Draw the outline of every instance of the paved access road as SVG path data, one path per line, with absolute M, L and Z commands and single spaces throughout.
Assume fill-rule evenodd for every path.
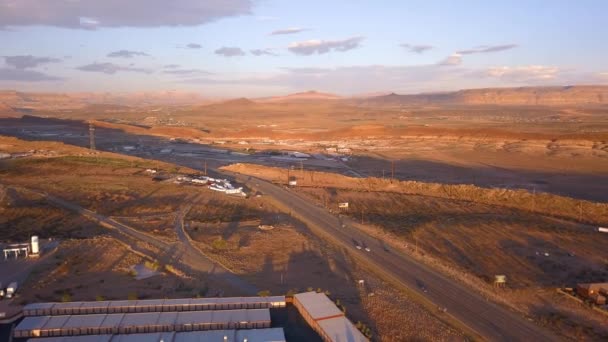
M 488 301 L 478 293 L 437 272 L 407 255 L 391 249 L 387 251 L 382 243 L 344 222 L 326 210 L 282 187 L 256 178 L 225 172 L 251 188 L 260 191 L 266 196 L 270 196 L 291 211 L 293 215 L 308 224 L 311 230 L 322 237 L 330 239 L 341 247 L 349 250 L 359 262 L 364 262 L 381 275 L 424 296 L 439 307 L 447 309 L 447 313 L 464 324 L 485 339 L 492 341 L 556 341 L 558 337 L 511 311 Z M 355 245 L 360 245 L 362 249 L 357 249 Z M 370 248 L 368 253 L 364 247 Z

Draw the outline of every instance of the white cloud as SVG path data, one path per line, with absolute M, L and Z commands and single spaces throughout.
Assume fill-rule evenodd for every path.
M 459 53 L 454 53 L 438 63 L 439 65 L 446 66 L 454 66 L 462 64 L 462 55 L 458 54 Z
M 513 67 L 507 66 L 492 67 L 487 69 L 485 72 L 485 76 L 497 78 L 507 81 L 516 82 L 527 82 L 550 81 L 556 79 L 560 72 L 559 67 L 536 65 L 531 65 L 529 66 L 517 66 Z
M 221 18 L 240 15 L 250 14 L 253 6 L 253 0 L 173 0 L 169 1 L 161 0 L 59 0 L 55 1 L 47 0 L 0 0 L 0 27 L 25 26 L 43 25 L 69 28 L 94 29 L 101 27 L 148 27 L 171 26 L 196 26 L 217 20 Z
M 293 53 L 301 55 L 324 54 L 333 51 L 345 52 L 359 47 L 364 38 L 362 37 L 353 37 L 348 39 L 331 41 L 321 40 L 311 40 L 299 42 L 295 42 L 289 45 L 288 49 Z

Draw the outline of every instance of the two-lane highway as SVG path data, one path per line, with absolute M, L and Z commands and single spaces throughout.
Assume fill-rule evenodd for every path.
M 399 285 L 418 292 L 439 307 L 447 309 L 447 313 L 487 340 L 496 341 L 556 341 L 558 337 L 536 325 L 518 314 L 489 301 L 475 291 L 441 274 L 411 257 L 398 251 L 392 250 L 388 251 L 372 237 L 348 224 L 344 224 L 341 220 L 324 209 L 301 197 L 289 190 L 266 181 L 233 173 L 225 172 L 249 187 L 259 191 L 275 200 L 276 204 L 291 212 L 296 217 L 308 224 L 313 232 L 333 242 L 339 246 L 348 249 L 358 262 L 363 262 L 381 276 Z M 369 252 L 364 249 L 357 249 L 354 240 L 371 247 Z

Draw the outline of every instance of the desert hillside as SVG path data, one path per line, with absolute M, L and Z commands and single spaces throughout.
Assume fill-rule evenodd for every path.
M 549 106 L 564 105 L 608 104 L 608 86 L 564 86 L 562 87 L 532 87 L 508 88 L 467 89 L 454 92 L 405 95 L 391 94 L 387 95 L 354 100 L 358 104 L 371 106 L 378 105 L 394 106 L 401 105 L 437 105 L 442 104 L 483 105 L 545 105 Z

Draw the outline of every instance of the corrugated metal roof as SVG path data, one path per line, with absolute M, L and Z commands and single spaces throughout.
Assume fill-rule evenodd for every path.
M 105 314 L 106 317 L 100 325 L 101 328 L 107 328 L 118 327 L 120 324 L 125 314 L 120 313 L 118 314 Z
M 110 341 L 113 342 L 161 342 L 159 341 L 167 342 L 171 342 L 174 340 L 175 332 L 165 332 L 163 333 L 144 333 L 138 334 L 118 335 L 114 335 Z
M 95 314 L 91 315 L 75 315 L 69 316 L 69 318 L 66 322 L 62 327 L 67 328 L 91 327 L 99 327 L 104 321 L 106 315 L 102 314 Z
M 82 302 L 81 308 L 106 308 L 109 306 L 110 302 L 106 301 L 97 301 L 95 302 Z
M 312 318 L 316 320 L 323 318 L 336 316 L 344 314 L 324 293 L 308 292 L 305 293 L 301 293 L 294 296 L 297 300 L 304 308 Z
M 216 331 L 192 332 L 183 332 L 177 333 L 173 341 L 170 342 L 224 342 L 224 337 L 227 337 L 226 342 L 235 342 L 235 330 L 214 330 Z
M 25 306 L 23 310 L 46 309 L 51 309 L 58 310 L 70 308 L 100 308 L 133 307 L 164 306 L 188 306 L 206 304 L 235 304 L 258 303 L 272 303 L 284 305 L 285 301 L 285 296 L 273 296 L 271 297 L 231 297 L 209 298 L 193 298 L 171 299 L 130 300 L 106 301 L 75 302 L 59 303 L 33 303 Z
M 369 340 L 344 316 L 340 317 L 322 320 L 317 322 L 322 329 L 330 339 L 334 342 L 366 342 Z
M 241 330 L 237 330 L 236 333 L 235 341 L 243 341 L 246 337 L 248 342 L 282 342 L 286 341 L 283 329 L 281 328 L 270 328 L 268 329 L 259 329 Z
M 24 306 L 24 310 L 47 309 L 48 309 L 54 306 L 57 303 L 32 303 Z
M 213 318 L 214 311 L 190 311 L 188 312 L 179 312 L 175 321 L 175 324 L 184 324 L 205 323 L 211 323 Z
M 179 312 L 167 312 L 160 315 L 159 314 L 159 318 L 157 322 L 158 325 L 171 325 L 175 323 L 177 319 L 178 313 Z
M 68 320 L 72 316 L 66 315 L 63 316 L 50 316 L 49 319 L 44 326 L 43 329 L 57 329 L 63 327 Z
M 159 319 L 160 313 L 152 313 L 135 313 L 125 314 L 120 324 L 121 327 L 144 326 L 147 325 L 156 325 Z
M 112 338 L 112 335 L 88 335 L 86 336 L 81 336 L 59 337 L 50 337 L 30 339 L 26 340 L 29 342 L 43 342 L 41 341 L 48 342 L 110 342 Z
M 26 317 L 19 323 L 15 329 L 16 330 L 30 330 L 39 329 L 43 327 L 47 322 L 50 318 L 49 316 L 35 316 L 33 317 Z
M 52 337 L 29 339 L 28 342 L 158 342 L 162 340 L 164 342 L 224 342 L 224 337 L 227 337 L 227 342 L 241 342 L 246 338 L 251 342 L 286 342 L 282 328 L 270 328 L 268 329 L 221 330 L 209 331 L 187 332 L 144 333 L 113 335 L 65 336 L 67 337 Z

